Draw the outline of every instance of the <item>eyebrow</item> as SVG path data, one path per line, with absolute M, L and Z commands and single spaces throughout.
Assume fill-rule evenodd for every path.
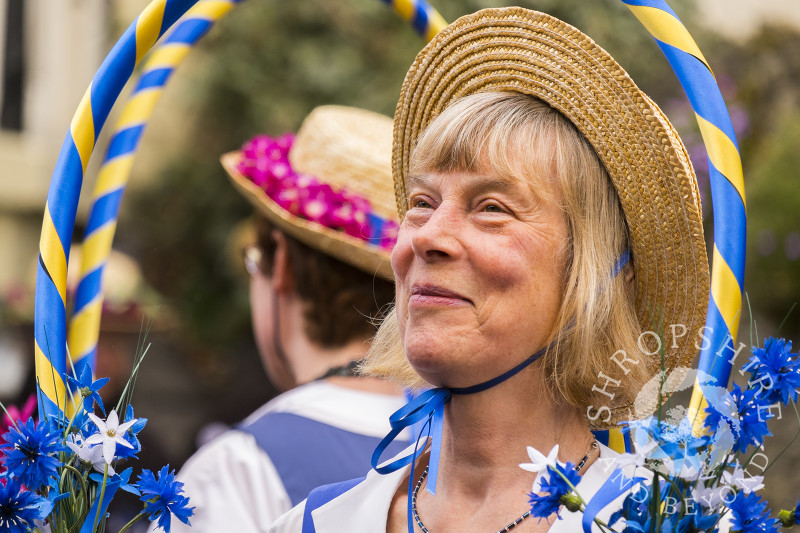
M 471 175 L 471 179 L 462 180 L 461 185 L 467 190 L 472 193 L 493 190 L 505 192 L 525 184 L 525 181 L 521 179 L 507 179 L 495 177 L 488 178 L 484 175 L 477 173 L 467 173 Z M 429 173 L 420 173 L 418 174 L 409 174 L 407 181 L 406 188 L 408 191 L 411 187 L 418 186 L 423 188 L 431 186 L 432 180 Z

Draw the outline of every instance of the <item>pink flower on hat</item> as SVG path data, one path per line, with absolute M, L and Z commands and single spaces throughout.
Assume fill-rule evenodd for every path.
M 296 173 L 289 162 L 288 155 L 294 140 L 294 134 L 286 134 L 277 138 L 261 135 L 254 137 L 244 145 L 241 151 L 243 157 L 237 168 L 240 173 L 262 189 L 266 194 L 282 208 L 294 215 L 362 240 L 375 244 L 384 249 L 391 249 L 396 241 L 398 223 L 375 216 L 368 199 L 345 189 L 336 191 L 329 184 L 321 182 L 314 176 Z M 376 219 L 380 221 L 374 232 L 369 219 Z

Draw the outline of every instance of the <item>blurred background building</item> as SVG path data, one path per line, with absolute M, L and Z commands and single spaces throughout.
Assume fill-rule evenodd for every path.
M 136 397 L 137 414 L 152 420 L 146 430 L 152 442 L 142 457 L 178 465 L 195 449 L 199 430 L 212 423 L 233 424 L 274 394 L 260 366 L 249 328 L 246 279 L 239 267 L 233 228 L 250 213 L 247 205 L 228 184 L 217 158 L 257 133 L 277 134 L 295 129 L 313 106 L 330 103 L 361 106 L 391 116 L 405 71 L 424 42 L 377 0 L 275 2 L 249 0 L 232 11 L 198 44 L 168 86 L 141 144 L 123 205 L 115 246 L 137 261 L 145 285 L 167 304 L 174 318 L 154 330 Z M 0 402 L 21 402 L 30 386 L 32 279 L 45 200 L 52 170 L 76 106 L 107 51 L 148 2 L 141 0 L 0 0 Z M 800 293 L 800 89 L 800 1 L 790 0 L 676 0 L 670 3 L 690 28 L 713 68 L 726 96 L 739 137 L 748 195 L 748 268 L 746 286 L 758 333 L 745 306 L 739 338 L 747 343 L 772 334 L 800 340 L 800 311 L 792 314 L 779 332 L 779 326 Z M 709 238 L 712 232 L 704 149 L 684 95 L 652 40 L 617 0 L 527 0 L 518 4 L 552 13 L 580 27 L 611 52 L 641 86 L 662 106 L 681 132 L 701 177 Z M 103 329 L 108 363 L 124 368 L 137 346 L 139 327 L 111 328 Z M 495 0 L 450 0 L 434 3 L 448 20 L 483 7 L 509 5 Z M 87 173 L 75 237 L 79 240 L 93 181 L 106 144 L 103 135 Z M 767 497 L 775 506 L 796 504 L 788 479 L 771 483 Z M 786 431 L 767 443 L 770 457 L 789 441 L 797 426 L 788 422 Z M 798 446 L 780 461 L 800 460 Z

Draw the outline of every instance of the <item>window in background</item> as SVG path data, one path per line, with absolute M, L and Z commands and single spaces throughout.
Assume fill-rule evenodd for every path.
M 25 66 L 24 47 L 24 0 L 6 0 L 5 36 L 3 49 L 2 70 L 2 99 L 0 110 L 0 129 L 15 131 L 21 131 L 23 124 L 22 115 Z

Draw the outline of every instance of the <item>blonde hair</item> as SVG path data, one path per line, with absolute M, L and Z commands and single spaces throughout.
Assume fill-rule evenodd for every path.
M 563 289 L 563 300 L 550 340 L 552 344 L 540 361 L 553 396 L 585 410 L 606 405 L 612 412 L 631 403 L 653 370 L 653 362 L 636 355 L 641 328 L 636 317 L 633 284 L 625 281 L 625 270 L 616 277 L 613 273 L 615 265 L 628 246 L 628 231 L 617 194 L 602 164 L 588 142 L 561 113 L 540 100 L 523 93 L 477 93 L 459 99 L 432 121 L 420 136 L 411 156 L 410 173 L 462 171 L 471 172 L 490 172 L 507 179 L 523 179 L 532 185 L 548 178 L 559 192 L 569 231 Z M 362 371 L 395 380 L 411 388 L 425 385 L 405 357 L 395 312 L 391 310 L 385 317 L 375 337 Z M 607 390 L 614 398 L 597 391 L 609 383 L 601 376 L 620 381 L 619 386 Z M 600 428 L 605 420 L 604 416 L 593 423 Z

